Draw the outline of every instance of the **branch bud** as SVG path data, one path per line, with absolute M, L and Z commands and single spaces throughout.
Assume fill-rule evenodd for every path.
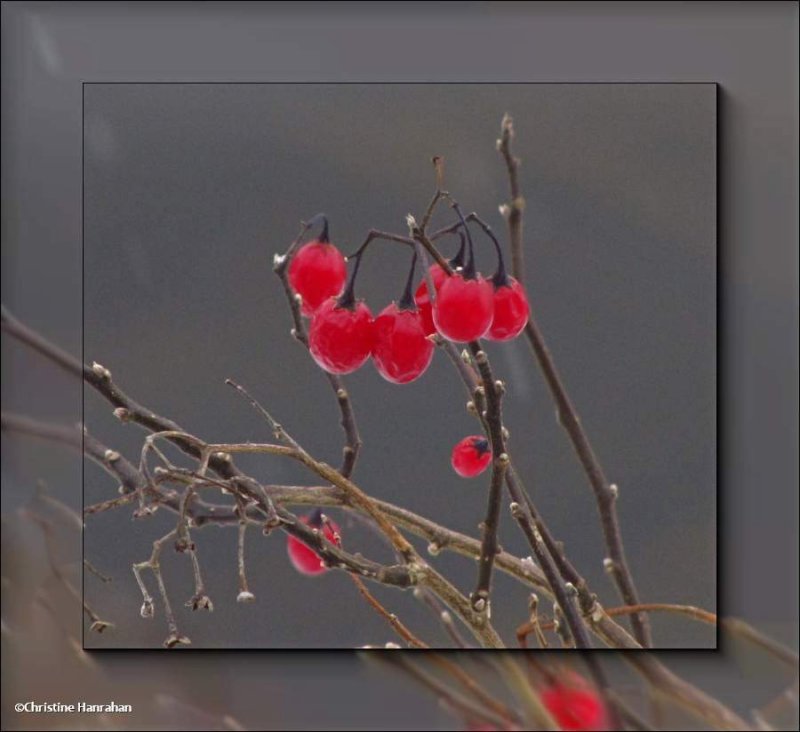
M 164 642 L 164 646 L 169 649 L 171 649 L 179 645 L 191 645 L 191 640 L 186 636 L 179 635 L 176 633 L 172 633 Z
M 104 456 L 104 460 L 109 463 L 112 463 L 120 459 L 120 453 L 116 451 L 110 449 L 106 449 Z
M 92 370 L 95 375 L 106 380 L 110 380 L 111 376 L 111 372 L 106 368 L 97 362 L 93 362 L 92 366 Z

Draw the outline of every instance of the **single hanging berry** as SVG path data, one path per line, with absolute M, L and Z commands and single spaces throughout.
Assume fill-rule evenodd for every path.
M 323 229 L 318 239 L 309 242 L 302 246 L 294 255 L 289 266 L 288 273 L 289 282 L 294 292 L 302 297 L 301 307 L 302 313 L 308 317 L 312 316 L 325 300 L 342 292 L 346 278 L 346 265 L 344 255 L 329 241 L 328 222 L 324 215 L 320 215 L 323 221 Z
M 510 340 L 518 336 L 526 326 L 529 316 L 529 303 L 523 287 L 515 278 L 507 274 L 500 244 L 489 227 L 481 224 L 484 231 L 492 240 L 496 249 L 498 260 L 497 269 L 491 280 L 493 288 L 493 319 L 486 338 L 495 341 L 505 341 Z
M 555 683 L 540 691 L 540 699 L 553 718 L 558 724 L 561 730 L 580 732 L 601 732 L 610 729 L 610 720 L 604 703 L 597 692 L 584 683 L 578 686 L 567 685 L 560 683 Z
M 401 384 L 408 383 L 420 377 L 428 367 L 433 357 L 434 345 L 427 337 L 422 320 L 411 293 L 417 256 L 415 252 L 412 261 L 411 269 L 401 300 L 386 307 L 375 320 L 374 327 L 373 361 L 381 376 L 392 383 Z
M 320 557 L 316 552 L 294 536 L 288 535 L 287 550 L 291 563 L 298 572 L 310 576 L 322 574 L 327 571 L 323 565 Z M 310 527 L 322 531 L 326 539 L 332 543 L 336 543 L 336 536 L 339 532 L 339 527 L 332 521 L 322 522 L 322 510 L 318 509 L 311 514 L 300 518 L 300 521 Z
M 330 373 L 341 374 L 351 373 L 361 367 L 371 354 L 374 340 L 374 323 L 371 311 L 364 302 L 354 297 L 354 285 L 363 251 L 354 255 L 356 262 L 349 281 L 341 297 L 331 297 L 322 304 L 312 318 L 309 330 L 309 349 L 312 356 L 319 366 Z
M 451 458 L 451 464 L 455 472 L 462 477 L 468 478 L 477 476 L 487 468 L 492 459 L 491 449 L 488 441 L 484 436 L 475 435 L 466 437 L 456 444 L 452 451 Z
M 442 283 L 433 307 L 433 317 L 436 328 L 440 334 L 449 340 L 457 342 L 466 342 L 475 340 L 485 335 L 491 326 L 494 310 L 493 288 L 491 283 L 476 272 L 473 243 L 469 231 L 458 207 L 454 206 L 463 222 L 469 246 L 469 257 L 462 272 L 453 274 Z
M 416 291 L 414 299 L 418 309 L 426 335 L 433 335 L 436 331 L 433 316 L 431 299 L 429 294 L 427 277 L 423 277 Z M 437 262 L 430 266 L 428 273 L 437 296 L 441 286 L 449 275 Z M 465 236 L 459 231 L 461 242 L 459 250 L 449 262 L 451 269 L 455 271 L 464 265 Z

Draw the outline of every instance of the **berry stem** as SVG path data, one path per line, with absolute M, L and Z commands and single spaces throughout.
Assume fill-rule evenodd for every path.
M 497 268 L 492 278 L 493 283 L 496 288 L 509 285 L 509 278 L 506 269 L 502 249 L 498 240 L 489 226 L 476 217 L 473 220 L 482 228 L 484 232 L 492 241 L 495 247 L 498 261 Z
M 476 271 L 473 241 L 465 219 L 458 203 L 452 200 L 451 206 L 456 212 L 461 222 L 462 227 L 466 235 L 468 245 L 468 258 L 462 272 L 464 279 L 469 280 L 476 278 Z
M 473 212 L 466 218 L 470 221 L 475 222 L 492 241 L 496 251 L 498 263 L 496 271 L 492 278 L 495 288 L 509 285 L 509 279 L 506 268 L 501 246 L 497 238 L 489 225 Z
M 456 254 L 448 261 L 453 271 L 459 268 L 463 268 L 464 264 L 465 255 L 466 239 L 462 231 L 457 231 L 460 238 L 460 246 Z
M 305 223 L 306 228 L 311 228 L 321 221 L 322 223 L 322 230 L 317 240 L 322 243 L 329 243 L 329 224 L 327 216 L 323 213 L 319 213 Z
M 355 282 L 365 249 L 363 245 L 352 257 L 348 258 L 356 261 L 351 272 L 344 290 L 339 298 L 337 302 L 337 307 L 342 308 L 353 309 L 356 301 L 354 293 Z
M 417 254 L 415 250 L 412 259 L 410 269 L 402 296 L 398 303 L 398 310 L 411 310 L 413 311 L 417 309 L 414 297 L 414 278 L 417 260 Z

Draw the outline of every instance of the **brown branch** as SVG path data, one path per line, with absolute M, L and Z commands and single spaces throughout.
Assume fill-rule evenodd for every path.
M 533 521 L 525 505 L 516 501 L 511 504 L 511 513 L 521 527 L 553 591 L 556 600 L 564 615 L 576 648 L 591 648 L 591 643 L 584 624 L 578 613 L 574 600 L 577 591 L 574 586 L 565 584 L 544 544 L 541 534 L 533 525 Z
M 406 509 L 384 501 L 374 500 L 392 522 L 429 542 L 429 552 L 435 555 L 442 551 L 450 551 L 471 558 L 478 558 L 480 550 L 480 542 L 464 534 L 451 530 Z M 276 504 L 328 506 L 339 506 L 348 510 L 355 510 L 361 512 L 359 508 L 347 505 L 345 496 L 336 487 L 318 486 L 287 486 L 269 485 L 264 487 Z M 543 575 L 537 568 L 502 550 L 496 557 L 496 566 L 506 573 L 540 590 L 549 592 L 549 588 Z
M 410 647 L 419 648 L 428 648 L 430 647 L 410 631 L 395 614 L 388 611 L 368 589 L 360 578 L 351 574 L 350 577 L 361 595 L 372 609 L 376 611 Z M 341 537 L 336 529 L 324 513 L 322 519 L 326 527 L 332 532 L 333 540 L 336 545 L 341 546 Z
M 465 649 L 469 647 L 462 637 L 455 625 L 451 614 L 430 591 L 420 587 L 414 589 L 414 597 L 424 603 L 435 615 L 437 619 L 441 624 L 445 632 L 452 641 L 455 647 L 461 649 Z
M 52 521 L 40 515 L 34 511 L 26 508 L 22 509 L 23 515 L 37 525 L 40 529 L 44 538 L 46 554 L 51 575 L 81 606 L 90 623 L 90 629 L 95 632 L 102 633 L 109 627 L 113 627 L 113 623 L 103 620 L 83 598 L 81 594 L 68 577 L 56 559 L 58 553 L 54 545 L 54 527 Z
M 143 407 L 122 392 L 113 381 L 109 370 L 98 364 L 88 368 L 50 344 L 3 311 L 3 327 L 24 342 L 35 341 L 42 347 L 36 349 L 74 374 L 80 376 L 116 407 L 115 416 L 144 426 L 153 433 L 145 441 L 152 446 L 156 439 L 166 439 L 222 477 L 234 480 L 239 494 L 251 501 L 269 517 L 277 516 L 281 529 L 293 535 L 315 551 L 329 565 L 358 572 L 362 576 L 387 584 L 404 587 L 416 584 L 427 586 L 443 600 L 467 626 L 482 644 L 489 647 L 503 647 L 502 641 L 484 615 L 474 611 L 470 604 L 450 582 L 419 557 L 413 547 L 384 516 L 373 500 L 351 481 L 326 464 L 316 460 L 303 450 L 277 445 L 245 443 L 206 443 L 181 429 L 177 424 Z M 266 452 L 287 456 L 302 462 L 319 476 L 342 490 L 350 503 L 360 507 L 375 521 L 406 561 L 406 565 L 385 567 L 344 552 L 283 508 L 276 509 L 257 481 L 242 473 L 233 463 L 230 452 Z
M 434 652 L 427 657 L 432 660 L 433 664 L 437 665 L 454 678 L 463 686 L 466 691 L 480 701 L 486 708 L 490 709 L 503 718 L 509 726 L 518 726 L 522 723 L 518 715 L 507 706 L 496 699 L 490 694 L 471 676 L 459 665 L 446 656 Z
M 500 515 L 500 506 L 505 475 L 510 461 L 506 449 L 502 420 L 501 402 L 504 389 L 502 382 L 494 381 L 488 359 L 479 342 L 474 342 L 469 345 L 481 376 L 483 393 L 476 394 L 476 398 L 485 397 L 487 405 L 485 417 L 493 455 L 492 473 L 487 501 L 487 510 L 486 517 L 481 527 L 482 539 L 477 585 L 471 597 L 473 607 L 479 610 L 479 605 L 489 613 L 492 568 L 499 549 L 498 538 Z
M 528 635 L 534 633 L 540 648 L 547 648 L 549 645 L 544 635 L 542 625 L 538 613 L 538 597 L 535 593 L 531 595 L 529 604 L 530 618 L 516 629 L 516 634 L 518 645 L 524 649 L 528 647 L 527 642 Z
M 343 449 L 343 460 L 340 472 L 345 477 L 350 477 L 355 467 L 362 444 L 351 400 L 340 376 L 324 372 L 336 396 L 340 412 L 340 423 L 345 435 L 346 444 Z M 280 280 L 290 307 L 293 323 L 292 336 L 307 349 L 309 345 L 305 324 L 302 317 L 300 301 L 292 289 L 288 279 L 288 269 L 297 247 L 309 228 L 309 224 L 304 222 L 297 237 L 287 251 L 282 255 L 276 255 L 274 259 L 273 270 Z
M 417 681 L 430 690 L 444 703 L 456 712 L 462 715 L 467 722 L 473 723 L 477 721 L 484 722 L 494 726 L 498 729 L 508 729 L 506 720 L 500 715 L 473 700 L 471 696 L 465 695 L 453 688 L 408 659 L 404 654 L 380 654 L 377 659 L 400 668 Z
M 616 492 L 608 482 L 554 363 L 532 311 L 524 333 L 541 369 L 556 405 L 560 425 L 565 429 L 593 490 L 600 517 L 608 556 L 605 564 L 611 574 L 625 604 L 631 606 L 639 604 L 638 594 L 626 559 L 616 506 Z M 523 257 L 522 224 L 524 205 L 518 178 L 519 161 L 514 157 L 512 149 L 513 129 L 511 118 L 507 114 L 503 119 L 498 148 L 505 160 L 513 200 L 508 206 L 508 220 L 513 262 L 513 275 L 522 284 L 525 280 Z M 641 646 L 650 647 L 652 643 L 648 617 L 643 613 L 636 613 L 630 617 L 634 633 Z
M 520 283 L 524 283 L 523 215 L 525 205 L 519 182 L 519 174 L 520 160 L 513 155 L 511 144 L 514 136 L 513 120 L 507 113 L 503 118 L 501 125 L 501 135 L 497 142 L 497 148 L 504 160 L 507 170 L 510 192 L 510 201 L 502 206 L 501 210 L 505 215 L 507 221 L 512 255 L 512 269 L 514 276 Z
M 350 576 L 359 592 L 373 609 L 383 618 L 384 618 L 395 631 L 409 646 L 422 649 L 429 648 L 428 644 L 418 638 L 403 624 L 395 614 L 388 611 L 369 591 L 362 581 L 356 576 L 351 574 Z
M 142 593 L 143 601 L 140 613 L 143 618 L 152 618 L 155 612 L 153 599 L 148 590 L 142 576 L 143 569 L 149 569 L 155 577 L 162 602 L 168 627 L 168 636 L 163 645 L 169 649 L 182 645 L 191 645 L 190 639 L 180 633 L 178 627 L 167 592 L 160 566 L 160 556 L 165 544 L 175 537 L 177 530 L 174 529 L 153 543 L 153 548 L 149 559 L 132 565 L 133 572 Z
M 729 730 L 747 730 L 751 728 L 742 718 L 725 705 L 691 684 L 681 679 L 669 670 L 649 653 L 637 653 L 635 654 L 623 654 L 623 658 L 642 674 L 651 687 L 654 693 L 668 698 L 705 721 L 716 729 Z
M 379 582 L 404 588 L 414 584 L 409 571 L 400 566 L 384 566 L 362 557 L 357 557 L 333 546 L 282 507 L 279 514 L 281 528 L 315 550 L 329 566 L 341 568 Z M 136 490 L 145 477 L 124 457 L 106 447 L 88 433 L 84 433 L 84 449 L 87 455 L 124 484 L 125 495 L 88 507 L 84 511 L 86 516 L 128 504 L 136 498 Z M 58 442 L 81 450 L 80 431 L 74 428 L 38 422 L 25 417 L 3 413 L 2 428 Z M 229 457 L 216 454 L 209 462 L 226 466 L 230 479 L 225 488 L 234 493 L 248 487 L 245 495 L 255 501 L 255 509 L 262 517 L 268 514 L 272 503 L 256 482 L 236 469 Z M 210 524 L 225 524 L 240 520 L 232 507 L 212 507 L 204 512 L 186 511 L 198 528 Z M 190 455 L 200 457 L 200 446 L 206 446 L 199 439 L 182 432 L 176 433 L 166 432 L 170 440 L 185 446 Z M 180 501 L 176 495 L 155 492 L 150 494 L 157 503 L 177 513 L 181 510 Z M 242 445 L 243 450 L 258 452 L 255 445 Z M 155 491 L 154 487 L 149 487 L 147 491 Z M 253 484 L 260 488 L 254 491 Z M 109 455 L 115 459 L 108 461 Z

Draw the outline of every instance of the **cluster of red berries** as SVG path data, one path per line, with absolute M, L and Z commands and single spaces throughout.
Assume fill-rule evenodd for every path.
M 468 258 L 464 258 L 464 236 L 460 251 L 448 264 L 450 271 L 434 263 L 413 293 L 416 255 L 401 299 L 388 305 L 374 318 L 368 306 L 354 295 L 354 286 L 364 248 L 353 254 L 354 265 L 348 280 L 345 256 L 330 242 L 326 218 L 319 237 L 301 247 L 292 258 L 288 271 L 289 283 L 301 300 L 301 312 L 312 320 L 309 329 L 309 349 L 317 364 L 330 373 L 345 374 L 358 370 L 371 356 L 379 373 L 391 383 L 405 384 L 419 378 L 428 367 L 433 357 L 434 346 L 429 336 L 438 333 L 451 341 L 466 342 L 485 337 L 491 340 L 503 341 L 516 337 L 526 325 L 529 312 L 527 297 L 520 283 L 506 273 L 499 243 L 488 228 L 483 228 L 494 242 L 498 256 L 498 268 L 492 279 L 485 279 L 476 271 L 473 244 L 467 224 L 456 206 L 469 246 Z M 436 293 L 432 298 L 428 288 L 429 281 Z

